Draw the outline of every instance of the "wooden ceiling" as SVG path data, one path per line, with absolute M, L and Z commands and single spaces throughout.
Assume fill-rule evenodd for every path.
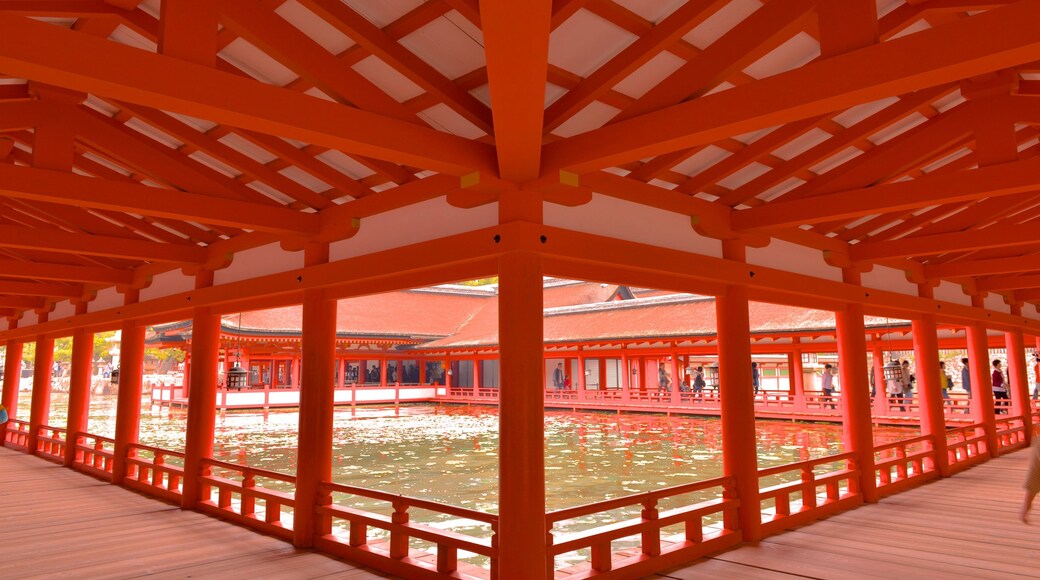
M 970 293 L 998 293 L 1010 304 L 1040 303 L 1040 132 L 1040 1 L 959 0 L 496 0 L 184 0 L 163 5 L 157 0 L 0 0 L 0 315 L 13 319 L 67 300 L 88 300 L 103 288 L 144 287 L 161 272 L 222 267 L 232 253 L 280 241 L 290 251 L 309 241 L 336 242 L 354 235 L 359 220 L 439 197 L 458 207 L 480 207 L 511 187 L 540 192 L 548 202 L 580 207 L 595 194 L 694 217 L 696 235 L 762 244 L 774 239 L 825 252 L 831 265 L 878 265 L 905 271 L 918 283 L 954 282 Z

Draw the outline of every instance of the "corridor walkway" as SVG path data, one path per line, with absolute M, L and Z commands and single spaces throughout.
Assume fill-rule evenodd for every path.
M 386 577 L 312 551 L 294 549 L 290 544 L 198 513 L 183 511 L 173 506 L 16 451 L 0 447 L 0 569 L 5 578 L 182 578 L 260 579 L 271 578 L 362 580 Z
M 849 511 L 764 540 L 756 546 L 746 545 L 659 575 L 659 578 L 698 579 L 816 578 L 825 579 L 870 578 L 899 578 L 917 580 L 971 578 L 1037 578 L 1040 573 L 1040 501 L 1034 507 L 1032 526 L 1023 525 L 1017 517 L 1024 492 L 1022 488 L 1027 464 L 1026 451 L 1020 451 L 946 478 L 884 499 L 878 504 Z

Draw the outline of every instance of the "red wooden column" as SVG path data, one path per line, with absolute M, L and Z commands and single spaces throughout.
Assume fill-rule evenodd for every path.
M 867 365 L 867 355 L 863 306 L 859 304 L 848 304 L 846 310 L 835 312 L 839 362 L 838 368 L 841 385 L 841 403 L 844 423 L 843 438 L 845 449 L 856 454 L 856 460 L 859 471 L 859 489 L 865 502 L 876 503 L 878 499 L 876 484 L 870 393 Z M 843 268 L 843 281 L 857 286 L 861 284 L 860 272 L 851 268 Z
M 91 379 L 94 346 L 93 342 L 94 334 L 85 328 L 77 328 L 73 333 L 67 423 L 66 427 L 67 437 L 64 462 L 65 467 L 73 465 L 77 455 L 76 446 L 79 440 L 75 433 L 86 431 L 88 425 Z M 81 302 L 76 305 L 76 315 L 83 315 L 87 313 L 87 302 Z
M 130 320 L 123 323 L 121 330 L 119 377 L 113 467 L 113 484 L 120 484 L 128 474 L 126 460 L 129 456 L 129 444 L 138 442 L 139 436 L 140 413 L 143 377 L 145 326 L 137 321 Z M 126 304 L 137 302 L 139 291 L 131 290 L 126 297 Z
M 1022 417 L 1027 443 L 1032 441 L 1032 422 L 1030 396 L 1032 391 L 1028 376 L 1024 337 L 1021 329 L 1017 329 L 1005 333 L 1005 342 L 1007 351 L 1008 373 L 1009 384 L 1008 389 L 1012 407 L 1011 415 Z M 1011 314 L 1021 317 L 1021 305 L 1015 303 L 1011 308 Z
M 511 250 L 501 254 L 499 264 L 499 326 L 501 383 L 500 387 L 499 520 L 498 538 L 499 554 L 498 568 L 505 577 L 531 579 L 551 577 L 546 547 L 544 453 L 543 299 L 541 257 L 527 248 L 537 247 L 537 240 L 519 239 L 502 239 Z M 515 191 L 502 194 L 499 207 L 501 224 L 516 221 L 542 223 L 542 200 L 537 194 Z
M 331 502 L 329 495 L 320 493 L 320 484 L 332 480 L 332 462 L 333 420 L 335 381 L 334 377 L 337 301 L 328 297 L 323 290 L 308 290 L 304 292 L 302 330 L 302 368 L 298 436 L 296 503 L 294 514 L 293 544 L 298 547 L 312 546 L 321 520 L 315 516 L 315 508 Z M 305 246 L 305 267 L 327 263 L 329 255 L 328 244 L 313 243 Z M 381 382 L 385 384 L 386 361 L 382 360 Z
M 871 346 L 872 358 L 873 379 L 874 381 L 873 388 L 875 393 L 875 397 L 883 400 L 886 396 L 886 387 L 883 370 L 885 362 L 884 359 L 884 353 L 881 345 L 876 342 Z
M 621 357 L 621 367 L 619 380 L 620 380 L 622 392 L 622 401 L 626 403 L 631 400 L 631 392 L 632 386 L 630 378 L 630 360 L 624 350 L 622 350 Z
M 723 462 L 724 475 L 733 477 L 740 503 L 738 514 L 743 540 L 756 541 L 762 537 L 757 458 L 756 429 L 752 379 L 750 369 L 751 360 L 748 292 L 745 286 L 728 285 L 724 296 L 719 296 L 716 302 L 719 360 L 719 392 L 721 407 Z M 745 247 L 740 240 L 723 240 L 723 255 L 726 259 L 741 262 L 745 261 Z
M 37 450 L 38 432 L 41 426 L 47 423 L 49 418 L 54 344 L 55 339 L 40 335 L 36 337 L 32 393 L 30 409 L 30 422 L 28 440 L 28 454 L 36 454 Z M 38 319 L 41 323 L 47 321 L 47 313 L 40 313 Z
M 181 503 L 182 509 L 194 509 L 200 501 L 208 499 L 208 495 L 202 495 L 198 478 L 202 471 L 201 459 L 212 457 L 216 412 L 216 401 L 218 370 L 220 323 L 220 317 L 208 308 L 200 307 L 193 310 L 192 321 L 191 358 L 187 420 L 185 444 L 184 475 Z M 195 275 L 195 288 L 199 289 L 211 286 L 213 282 L 213 271 L 201 270 Z
M 925 314 L 911 321 L 915 354 L 916 372 L 921 408 L 920 415 L 922 435 L 932 436 L 935 453 L 935 467 L 942 477 L 950 476 L 949 458 L 947 448 L 945 417 L 943 408 L 944 402 L 941 392 L 939 361 L 939 354 L 936 317 L 931 314 Z M 918 293 L 925 298 L 932 298 L 932 288 L 921 284 Z
M 2 396 L 0 396 L 0 403 L 8 409 L 9 418 L 17 418 L 17 412 L 21 367 L 24 346 L 22 342 L 15 340 L 9 340 L 6 344 L 4 374 Z M 0 447 L 5 446 L 7 424 L 0 425 Z M 8 327 L 12 329 L 17 328 L 17 321 L 11 320 Z
M 992 457 L 997 457 L 999 453 L 996 431 L 994 409 L 994 402 L 990 369 L 990 362 L 986 327 L 980 323 L 966 327 L 970 377 L 971 383 L 971 414 L 974 422 L 983 424 L 987 438 L 987 449 Z M 977 295 L 972 297 L 972 305 L 978 308 L 984 308 L 982 297 Z
M 587 394 L 586 359 L 582 351 L 582 347 L 579 346 L 577 359 L 578 363 L 578 376 L 573 379 L 572 382 L 573 387 L 578 390 L 578 400 L 586 400 L 588 396 Z
M 793 351 L 788 354 L 790 392 L 792 396 L 795 408 L 800 410 L 805 408 L 804 373 L 801 354 L 801 351 Z M 797 337 L 793 340 L 798 341 Z

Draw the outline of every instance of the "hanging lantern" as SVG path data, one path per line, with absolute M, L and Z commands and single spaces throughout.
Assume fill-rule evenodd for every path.
M 898 361 L 893 359 L 884 365 L 883 370 L 884 381 L 901 381 L 903 376 L 902 373 L 902 366 Z
M 120 369 L 116 368 L 111 371 L 110 376 L 110 385 L 119 385 Z
M 234 366 L 227 371 L 225 383 L 227 388 L 232 389 L 242 389 L 248 387 L 248 372 L 244 369 L 236 362 Z

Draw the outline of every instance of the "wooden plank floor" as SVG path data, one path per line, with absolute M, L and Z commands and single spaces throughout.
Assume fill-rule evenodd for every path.
M 173 506 L 16 451 L 0 448 L 0 575 L 6 578 L 192 578 L 251 579 L 274 578 L 308 578 L 361 580 L 385 576 L 309 550 L 296 550 L 288 543 L 198 513 L 183 511 Z
M 1031 526 L 1018 521 L 1027 461 L 1026 451 L 1020 451 L 946 478 L 881 500 L 879 504 L 862 507 L 767 539 L 756 545 L 741 546 L 657 576 L 676 579 L 797 578 L 841 579 L 856 578 L 903 578 L 915 580 L 973 578 L 1040 578 L 1040 501 L 1034 507 Z

